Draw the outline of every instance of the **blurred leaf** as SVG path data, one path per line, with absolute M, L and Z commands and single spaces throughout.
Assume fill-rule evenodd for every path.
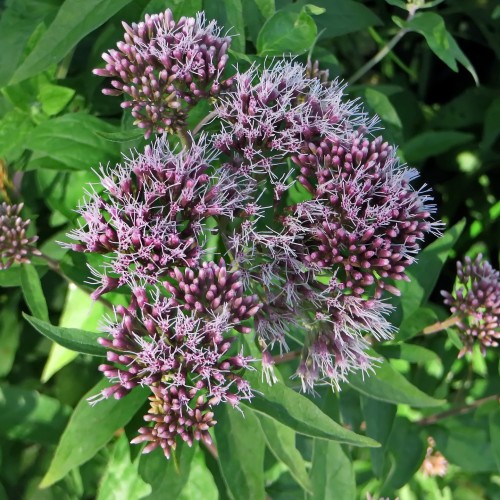
M 424 442 L 414 424 L 410 422 L 405 418 L 400 417 L 396 417 L 389 440 L 388 446 L 391 459 L 391 466 L 383 485 L 381 494 L 393 494 L 394 490 L 400 488 L 409 482 L 411 478 L 419 468 L 425 456 L 426 448 Z
M 92 167 L 96 167 L 102 162 L 107 162 L 119 158 L 119 150 L 118 145 L 99 136 L 98 132 L 115 132 L 116 128 L 94 116 L 82 112 L 78 113 L 72 113 L 57 117 L 42 123 L 32 131 L 26 140 L 27 147 L 32 150 L 34 154 L 30 162 L 36 165 L 42 165 L 46 168 L 51 168 L 67 170 L 88 170 Z
M 150 493 L 151 487 L 142 480 L 138 473 L 138 460 L 132 463 L 130 455 L 130 446 L 126 435 L 123 432 L 117 440 L 113 447 L 112 453 L 103 476 L 100 482 L 98 491 L 97 500 L 122 500 L 127 498 L 136 499 L 142 498 Z
M 243 15 L 242 0 L 223 0 L 226 12 L 227 20 L 227 28 L 232 27 L 231 34 L 236 36 L 233 37 L 231 45 L 235 51 L 245 53 L 245 25 Z
M 314 439 L 312 461 L 310 476 L 313 487 L 314 495 L 308 498 L 320 499 L 331 499 L 338 498 L 344 500 L 353 500 L 357 498 L 356 491 L 356 482 L 353 467 L 351 462 L 338 443 L 318 439 Z
M 483 137 L 482 141 L 481 146 L 486 149 L 492 147 L 495 142 L 500 135 L 500 129 L 499 125 L 500 121 L 500 97 L 492 102 L 488 108 L 485 116 L 483 132 Z
M 44 444 L 54 444 L 59 437 L 68 419 L 70 410 L 55 399 L 41 394 L 36 391 L 3 385 L 0 388 L 0 435 L 16 440 L 29 441 Z
M 75 94 L 75 90 L 70 88 L 47 83 L 41 86 L 37 98 L 41 103 L 43 112 L 50 116 L 56 115 L 61 112 L 73 98 Z
M 256 500 L 264 500 L 266 496 L 264 481 L 264 460 L 265 444 L 264 435 L 258 419 L 248 407 L 244 408 L 244 416 L 238 409 L 229 407 L 229 405 L 221 405 L 217 407 L 216 416 L 217 423 L 215 430 L 220 467 L 230 495 L 233 500 L 242 498 Z
M 34 265 L 32 264 L 21 264 L 21 283 L 24 297 L 31 312 L 35 317 L 48 322 L 49 317 L 47 305 L 39 276 Z
M 395 345 L 384 345 L 376 346 L 376 351 L 383 355 L 384 357 L 389 358 L 406 360 L 411 363 L 425 363 L 433 361 L 439 361 L 440 359 L 438 354 L 431 350 L 419 345 L 402 343 Z
M 116 142 L 120 143 L 134 141 L 144 136 L 143 130 L 137 128 L 132 130 L 125 130 L 117 132 L 96 132 L 97 135 L 112 142 Z
M 492 448 L 493 453 L 497 466 L 497 470 L 500 471 L 500 408 L 498 408 L 489 414 L 489 429 L 491 438 Z
M 366 425 L 366 431 L 368 436 L 374 439 L 382 445 L 381 448 L 370 449 L 371 461 L 372 468 L 376 476 L 380 478 L 382 477 L 384 470 L 389 437 L 391 432 L 397 409 L 397 405 L 381 402 L 369 397 L 361 396 L 361 405 Z
M 14 160 L 19 158 L 24 148 L 25 140 L 29 133 L 33 130 L 34 126 L 29 113 L 18 109 L 13 109 L 3 115 L 0 121 L 0 157 L 10 160 Z
M 92 332 L 99 330 L 99 325 L 108 310 L 105 305 L 98 301 L 93 301 L 88 294 L 71 283 L 68 287 L 66 298 L 64 306 L 59 323 L 59 327 L 68 327 L 75 328 Z M 41 381 L 45 383 L 58 371 L 72 361 L 78 356 L 78 352 L 64 348 L 55 342 L 52 346 L 49 356 L 42 372 Z
M 441 237 L 428 246 L 419 254 L 417 263 L 410 266 L 407 273 L 410 278 L 410 283 L 402 281 L 398 283 L 398 287 L 401 292 L 401 297 L 396 300 L 401 308 L 403 316 L 403 318 L 407 318 L 416 311 L 427 301 L 435 286 L 442 268 L 447 259 L 449 253 L 459 238 L 465 226 L 465 220 L 461 220 L 451 228 Z
M 143 480 L 150 484 L 152 488 L 152 493 L 142 500 L 164 500 L 167 492 L 169 498 L 176 499 L 184 487 L 189 474 L 192 460 L 196 449 L 196 445 L 189 447 L 186 443 L 182 442 L 176 449 L 175 454 L 170 460 L 166 459 L 160 447 L 150 453 L 141 455 L 139 463 L 139 472 Z
M 259 55 L 266 56 L 289 54 L 300 54 L 306 52 L 313 44 L 317 34 L 317 27 L 312 17 L 303 10 L 299 12 L 283 10 L 277 12 L 267 20 L 259 33 L 257 41 L 257 50 Z
M 426 12 L 424 13 L 417 13 L 410 21 L 405 21 L 394 19 L 398 25 L 419 33 L 424 36 L 431 50 L 449 67 L 456 72 L 458 72 L 457 61 L 461 63 L 470 73 L 474 79 L 476 86 L 480 84 L 475 70 L 452 36 L 447 30 L 443 18 L 435 12 Z
M 429 158 L 446 152 L 454 148 L 471 142 L 475 140 L 475 136 L 472 134 L 451 130 L 435 130 L 433 131 L 425 132 L 413 137 L 404 144 L 403 151 L 405 160 L 409 163 L 415 163 L 422 162 Z
M 26 44 L 35 31 L 37 26 L 46 22 L 51 22 L 57 11 L 57 5 L 43 0 L 8 0 L 5 4 L 5 10 L 1 11 L 0 24 L 0 46 L 2 49 L 0 52 L 0 87 L 4 87 L 11 78 L 15 71 L 22 56 Z
M 424 328 L 436 322 L 440 319 L 435 310 L 431 307 L 421 307 L 412 314 L 405 317 L 398 330 L 395 336 L 398 341 L 408 340 L 422 332 Z
M 60 8 L 56 17 L 22 65 L 16 71 L 11 81 L 13 83 L 21 81 L 41 72 L 50 66 L 60 61 L 72 50 L 74 46 L 88 34 L 103 24 L 123 7 L 132 1 L 130 0 L 87 0 L 83 3 L 79 0 L 66 0 Z
M 378 400 L 396 404 L 407 404 L 414 407 L 430 407 L 442 405 L 446 401 L 433 398 L 426 394 L 412 384 L 401 374 L 392 367 L 389 362 L 383 360 L 375 369 L 375 373 L 368 376 L 357 373 L 350 374 L 348 377 L 349 384 L 358 391 L 363 394 Z
M 97 343 L 98 334 L 82 330 L 71 328 L 64 328 L 55 326 L 36 318 L 23 313 L 24 318 L 38 331 L 45 336 L 64 347 L 84 354 L 88 354 L 94 356 L 106 356 L 106 348 Z
M 18 319 L 19 301 L 19 294 L 16 292 L 10 294 L 0 310 L 0 377 L 4 377 L 10 373 L 14 362 L 19 343 L 21 328 L 21 324 Z
M 72 469 L 88 461 L 113 437 L 114 433 L 129 421 L 146 400 L 149 391 L 145 388 L 137 388 L 120 401 L 111 397 L 100 402 L 94 406 L 90 405 L 87 399 L 98 394 L 110 384 L 107 380 L 102 380 L 87 393 L 80 401 L 74 411 L 58 445 L 48 471 L 41 482 L 40 487 L 45 488 L 55 483 L 61 479 Z
M 195 499 L 212 500 L 219 500 L 219 493 L 213 477 L 206 465 L 204 455 L 199 446 L 195 446 L 195 453 L 190 467 L 189 476 L 183 489 L 179 496 L 179 500 L 191 500 Z
M 357 446 L 378 447 L 378 443 L 364 436 L 359 435 L 343 427 L 331 419 L 324 413 L 309 399 L 289 388 L 281 382 L 276 383 L 272 387 L 261 381 L 259 372 L 251 372 L 246 376 L 256 393 L 250 406 L 254 410 L 270 417 L 300 433 L 309 436 L 336 441 Z
M 275 0 L 253 0 L 257 6 L 261 13 L 264 18 L 267 19 L 274 15 L 276 10 L 275 4 Z
M 296 447 L 296 433 L 288 427 L 271 418 L 258 413 L 259 420 L 262 427 L 267 445 L 276 458 L 287 466 L 291 474 L 300 486 L 306 491 L 312 493 L 312 486 L 307 471 L 305 462 L 301 454 Z

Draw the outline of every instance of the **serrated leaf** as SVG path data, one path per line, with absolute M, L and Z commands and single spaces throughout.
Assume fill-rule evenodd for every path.
M 304 11 L 298 12 L 283 10 L 277 12 L 271 17 L 266 22 L 259 33 L 257 40 L 257 51 L 260 56 L 268 56 L 288 54 L 300 54 L 305 52 L 310 49 L 315 40 L 317 33 L 317 28 L 315 23 L 311 16 Z
M 317 407 L 314 403 L 304 396 L 287 387 L 284 383 L 280 382 L 270 386 L 261 381 L 259 372 L 251 372 L 246 376 L 256 393 L 250 405 L 253 410 L 275 419 L 282 424 L 291 428 L 298 433 L 312 437 L 326 439 L 357 446 L 376 447 L 380 445 L 371 439 L 357 434 L 343 427 L 330 418 Z
M 33 50 L 12 77 L 11 83 L 19 82 L 41 72 L 64 58 L 80 40 L 100 26 L 132 0 L 84 0 L 66 0 L 60 8 L 54 20 L 40 39 Z
M 62 346 L 67 348 L 84 354 L 88 354 L 94 356 L 106 356 L 106 348 L 97 343 L 98 334 L 78 329 L 58 327 L 39 319 L 23 313 L 24 318 L 38 331 L 45 336 Z
M 115 432 L 129 421 L 146 400 L 149 390 L 145 388 L 137 388 L 121 400 L 112 398 L 104 400 L 92 407 L 86 399 L 97 394 L 110 385 L 107 380 L 102 380 L 87 393 L 80 401 L 74 411 L 57 447 L 49 468 L 40 485 L 41 488 L 46 488 L 63 478 L 69 471 L 91 459 L 113 436 Z
M 30 133 L 26 140 L 26 146 L 33 151 L 33 156 L 29 163 L 36 165 L 41 165 L 46 168 L 53 168 L 59 170 L 89 170 L 96 167 L 102 162 L 112 161 L 120 158 L 118 145 L 99 136 L 98 133 L 108 133 L 115 132 L 116 128 L 94 116 L 80 112 L 78 113 L 71 113 L 43 122 Z
M 21 284 L 25 300 L 30 310 L 35 317 L 45 321 L 49 320 L 47 305 L 39 276 L 34 265 L 32 264 L 21 264 Z
M 220 405 L 216 411 L 216 419 L 218 423 L 215 427 L 215 432 L 221 470 L 231 498 L 235 500 L 246 498 L 254 500 L 264 500 L 266 496 L 264 480 L 264 459 L 265 445 L 264 434 L 257 418 L 249 408 L 244 408 L 244 416 L 238 409 L 232 408 L 227 405 Z
M 430 407 L 439 406 L 445 403 L 445 400 L 436 399 L 426 394 L 412 384 L 401 374 L 391 366 L 389 362 L 382 360 L 375 369 L 375 373 L 368 376 L 364 376 L 358 373 L 354 373 L 348 376 L 349 385 L 362 394 L 378 400 L 396 404 L 407 404 L 414 407 Z
M 344 500 L 354 500 L 356 497 L 356 484 L 354 472 L 351 461 L 346 455 L 339 444 L 329 441 L 314 439 L 313 452 L 311 469 L 310 474 L 314 492 L 314 495 L 307 498 L 316 499 L 329 499 L 338 498 Z
M 296 433 L 288 427 L 269 417 L 262 414 L 258 414 L 259 421 L 264 432 L 265 439 L 268 447 L 277 459 L 287 466 L 292 476 L 305 491 L 312 493 L 312 487 L 306 467 L 304 459 L 296 447 Z
M 176 499 L 184 487 L 190 471 L 191 464 L 195 451 L 196 445 L 189 447 L 185 442 L 176 447 L 175 455 L 168 460 L 165 457 L 162 450 L 158 448 L 151 453 L 142 455 L 139 462 L 139 472 L 143 480 L 152 486 L 151 494 L 141 500 L 164 500 L 166 491 L 171 499 Z

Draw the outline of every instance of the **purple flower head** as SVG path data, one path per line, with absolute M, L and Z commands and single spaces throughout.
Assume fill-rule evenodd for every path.
M 464 262 L 457 261 L 457 281 L 452 292 L 440 291 L 444 298 L 444 303 L 450 307 L 451 313 L 457 317 L 458 321 L 457 325 L 461 331 L 461 336 L 464 346 L 458 357 L 462 357 L 466 352 L 472 352 L 474 344 L 478 344 L 485 355 L 487 347 L 495 347 L 499 346 L 500 332 L 499 320 L 500 312 L 500 272 L 496 270 L 479 254 L 473 262 L 468 256 Z
M 24 220 L 20 215 L 24 204 L 18 204 L 10 205 L 4 202 L 0 206 L 0 269 L 6 269 L 15 263 L 29 263 L 31 255 L 40 255 L 40 252 L 32 245 L 37 241 L 38 236 L 27 237 L 27 230 L 31 220 Z
M 238 273 L 227 270 L 223 260 L 218 264 L 205 262 L 197 269 L 174 270 L 165 286 L 169 293 L 163 293 L 157 288 L 151 293 L 140 287 L 136 287 L 129 308 L 117 307 L 115 320 L 110 320 L 105 328 L 110 337 L 99 339 L 100 343 L 108 348 L 108 363 L 98 368 L 114 384 L 92 399 L 93 403 L 113 395 L 118 400 L 137 386 L 148 386 L 152 389 L 151 408 L 145 420 L 154 424 L 139 430 L 140 435 L 133 442 L 148 442 L 144 452 L 149 452 L 160 445 L 168 458 L 178 435 L 191 446 L 193 440 L 210 440 L 208 429 L 214 425 L 212 407 L 227 402 L 236 407 L 242 399 L 248 400 L 253 396 L 250 387 L 240 374 L 241 370 L 250 368 L 251 359 L 234 350 L 236 338 L 232 330 L 246 333 L 251 329 L 241 324 L 259 311 L 260 305 L 256 296 L 245 295 Z
M 68 236 L 78 241 L 70 247 L 76 251 L 111 254 L 104 273 L 96 272 L 97 280 L 102 286 L 95 292 L 94 298 L 121 285 L 141 281 L 153 283 L 175 266 L 195 266 L 202 254 L 200 243 L 204 221 L 207 217 L 223 215 L 230 218 L 242 207 L 248 194 L 244 187 L 240 188 L 231 173 L 222 167 L 210 175 L 210 164 L 215 155 L 202 136 L 197 143 L 178 152 L 171 150 L 165 138 L 159 139 L 140 154 L 135 154 L 112 169 L 100 168 L 100 188 L 91 188 L 87 199 L 79 210 L 85 222 Z
M 440 223 L 432 221 L 431 215 L 436 211 L 431 198 L 426 189 L 415 190 L 410 183 L 418 176 L 417 171 L 400 164 L 393 149 L 380 137 L 371 141 L 357 132 L 343 137 L 331 136 L 321 141 L 318 145 L 311 143 L 304 145 L 300 153 L 292 158 L 300 169 L 299 180 L 310 192 L 314 199 L 292 208 L 294 217 L 288 218 L 288 224 L 303 225 L 308 234 L 304 244 L 309 248 L 306 261 L 323 269 L 333 268 L 341 271 L 343 289 L 357 296 L 363 295 L 368 289 L 374 288 L 374 297 L 380 297 L 384 289 L 397 294 L 398 290 L 386 281 L 406 279 L 405 269 L 415 261 L 415 256 L 419 251 L 421 242 L 427 233 L 439 233 Z
M 122 103 L 122 107 L 130 108 L 137 125 L 145 130 L 146 139 L 154 132 L 174 131 L 185 124 L 186 110 L 200 100 L 216 95 L 227 84 L 220 79 L 228 59 L 227 51 L 232 39 L 227 36 L 221 37 L 221 28 L 213 21 L 207 22 L 203 13 L 198 13 L 196 18 L 186 17 L 174 21 L 171 10 L 167 9 L 164 13 L 146 16 L 144 21 L 130 26 L 123 22 L 125 30 L 124 40 L 117 43 L 118 50 L 111 50 L 102 56 L 106 63 L 105 69 L 95 69 L 94 74 L 115 79 L 111 81 L 112 88 L 103 90 L 104 94 L 113 95 L 127 94 L 131 99 Z

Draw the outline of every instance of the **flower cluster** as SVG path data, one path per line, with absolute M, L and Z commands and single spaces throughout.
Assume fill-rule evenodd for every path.
M 177 152 L 170 149 L 165 139 L 159 139 L 141 153 L 126 159 L 124 163 L 110 169 L 101 168 L 99 189 L 91 185 L 86 202 L 78 209 L 84 221 L 81 226 L 70 233 L 70 237 L 78 241 L 70 247 L 76 251 L 111 254 L 113 258 L 106 262 L 103 274 L 96 270 L 99 287 L 94 293 L 94 298 L 123 285 L 143 281 L 153 284 L 175 266 L 196 266 L 203 252 L 201 241 L 203 230 L 202 221 L 208 217 L 224 215 L 231 218 L 247 198 L 245 186 L 239 186 L 231 173 L 224 167 L 209 175 L 209 169 L 214 157 L 203 136 L 189 147 Z
M 228 271 L 223 259 L 218 264 L 205 262 L 198 268 L 174 269 L 164 285 L 169 294 L 157 289 L 151 299 L 145 288 L 135 287 L 129 307 L 116 307 L 116 318 L 109 321 L 105 328 L 110 338 L 100 338 L 99 342 L 109 349 L 107 359 L 111 364 L 103 364 L 99 368 L 113 384 L 95 397 L 94 402 L 112 395 L 119 400 L 137 385 L 150 387 L 154 395 L 150 396 L 151 408 L 144 420 L 154 423 L 152 427 L 142 427 L 133 442 L 148 442 L 145 453 L 160 446 L 168 458 L 178 435 L 191 445 L 194 440 L 211 440 L 207 430 L 214 425 L 212 408 L 222 402 L 237 406 L 242 399 L 249 400 L 252 395 L 249 385 L 238 372 L 249 367 L 250 358 L 235 350 L 237 338 L 230 330 L 246 333 L 251 329 L 243 323 L 254 316 L 261 306 L 256 296 L 245 295 L 239 273 Z
M 37 240 L 38 236 L 27 236 L 27 230 L 31 220 L 24 220 L 20 215 L 24 204 L 10 205 L 4 202 L 0 206 L 0 269 L 6 269 L 15 263 L 29 263 L 31 255 L 40 255 L 40 253 L 33 245 Z
M 221 30 L 214 21 L 206 22 L 204 14 L 200 12 L 195 18 L 183 17 L 177 22 L 173 19 L 172 10 L 168 9 L 163 13 L 147 16 L 143 22 L 130 26 L 123 22 L 126 32 L 123 40 L 117 43 L 118 50 L 111 50 L 102 56 L 106 64 L 105 69 L 94 69 L 96 75 L 114 78 L 111 82 L 112 88 L 103 89 L 104 94 L 113 95 L 127 94 L 131 100 L 122 102 L 122 107 L 131 109 L 132 116 L 136 119 L 137 126 L 144 129 L 146 138 L 153 132 L 175 131 L 184 126 L 185 116 L 185 108 L 193 105 L 202 99 L 217 95 L 227 83 L 221 80 L 221 75 L 226 65 L 228 58 L 227 52 L 231 41 L 230 37 L 220 37 Z
M 444 298 L 444 303 L 450 307 L 450 311 L 457 319 L 457 325 L 461 332 L 461 336 L 464 346 L 460 353 L 459 358 L 468 352 L 472 352 L 473 346 L 477 343 L 484 355 L 488 347 L 495 347 L 499 346 L 500 332 L 499 318 L 500 314 L 500 272 L 496 270 L 479 254 L 474 261 L 467 257 L 464 262 L 457 261 L 457 281 L 451 294 L 447 291 L 440 292 Z

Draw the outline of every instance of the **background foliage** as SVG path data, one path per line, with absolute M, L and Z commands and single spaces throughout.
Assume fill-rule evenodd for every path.
M 493 397 L 500 386 L 498 353 L 491 349 L 484 359 L 478 351 L 457 361 L 457 339 L 453 331 L 422 337 L 421 328 L 447 316 L 438 292 L 453 286 L 455 258 L 483 252 L 498 269 L 500 222 L 499 162 L 500 148 L 500 7 L 491 0 L 435 1 L 424 4 L 415 0 L 419 11 L 409 16 L 412 7 L 401 0 L 356 1 L 352 0 L 150 0 L 9 0 L 0 3 L 0 187 L 3 199 L 25 203 L 24 214 L 32 219 L 32 232 L 40 235 L 39 246 L 53 261 L 34 258 L 32 265 L 15 266 L 0 273 L 0 499 L 153 498 L 205 498 L 360 498 L 367 494 L 416 498 L 471 499 L 500 497 L 500 409 Z M 90 72 L 101 64 L 100 55 L 122 36 L 121 20 L 132 22 L 169 7 L 177 17 L 202 11 L 236 33 L 231 52 L 232 63 L 244 68 L 253 61 L 292 52 L 303 63 L 309 57 L 349 84 L 348 95 L 361 97 L 367 109 L 380 116 L 386 138 L 398 144 L 400 157 L 420 170 L 424 181 L 435 189 L 440 216 L 448 225 L 445 237 L 430 244 L 410 272 L 414 282 L 403 286 L 392 321 L 401 327 L 394 341 L 375 347 L 384 360 L 376 375 L 364 380 L 354 377 L 338 396 L 325 389 L 316 399 L 297 394 L 287 363 L 279 366 L 285 382 L 269 389 L 257 375 L 252 385 L 262 392 L 244 415 L 226 408 L 217 413 L 216 437 L 218 458 L 203 447 L 180 448 L 175 459 L 166 463 L 160 453 L 142 456 L 127 444 L 139 424 L 145 394 L 138 390 L 121 401 L 107 400 L 91 409 L 84 398 L 99 391 L 98 349 L 84 332 L 97 332 L 104 306 L 89 300 L 86 263 L 97 257 L 68 253 L 57 244 L 75 223 L 75 208 L 100 161 L 119 161 L 121 153 L 145 144 L 119 109 L 119 99 L 101 96 L 101 81 Z M 425 455 L 428 435 L 451 464 L 445 477 L 426 477 L 418 470 Z M 86 354 L 65 349 L 49 340 L 59 336 L 61 344 Z M 371 438 L 382 446 L 368 448 Z

